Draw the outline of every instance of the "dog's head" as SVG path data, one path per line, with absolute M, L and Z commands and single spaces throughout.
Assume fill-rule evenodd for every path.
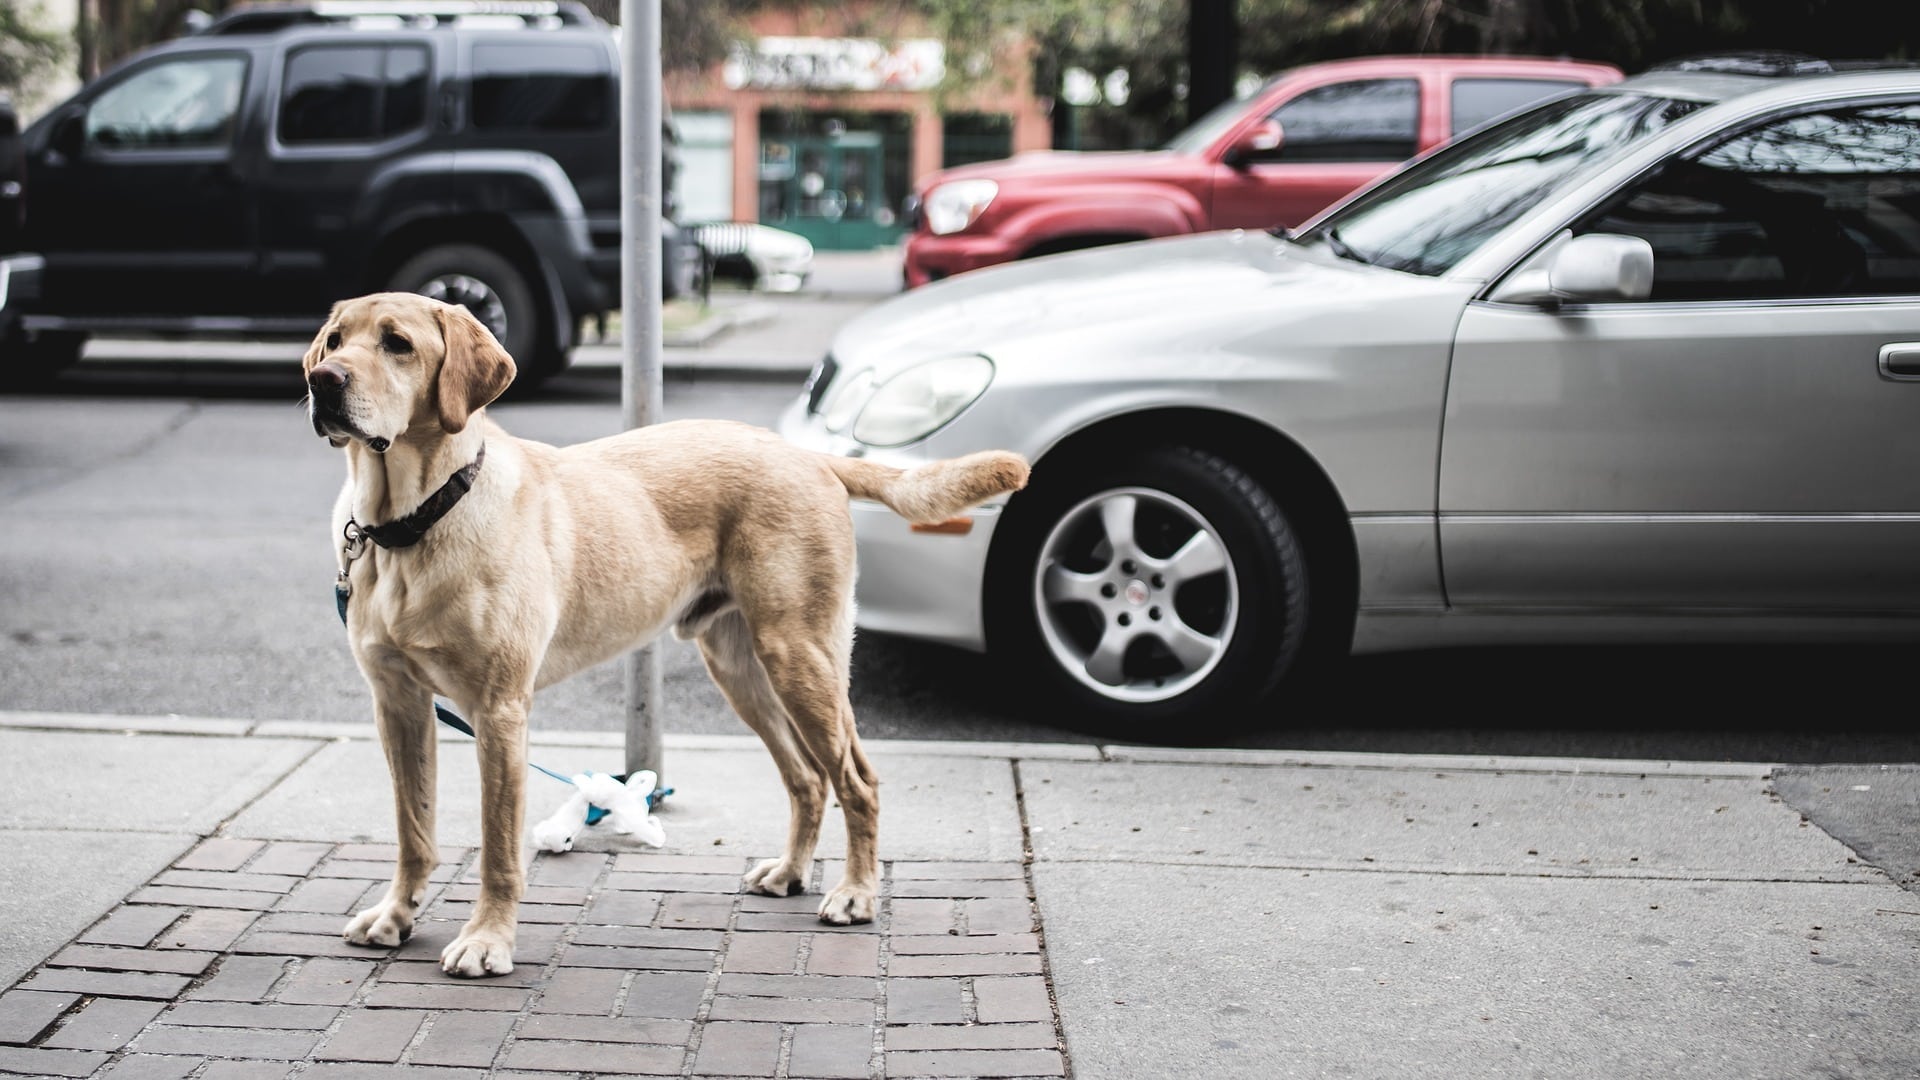
M 339 447 L 356 440 L 381 453 L 410 429 L 417 434 L 434 428 L 449 434 L 463 430 L 472 414 L 498 397 L 514 379 L 515 363 L 490 332 L 467 309 L 409 293 L 380 293 L 337 302 L 304 357 L 303 370 L 309 390 L 309 413 L 315 432 Z

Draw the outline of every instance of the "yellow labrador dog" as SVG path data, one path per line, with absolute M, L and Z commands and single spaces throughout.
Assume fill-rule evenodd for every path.
M 515 377 L 514 361 L 467 310 L 411 294 L 384 293 L 337 303 L 303 359 L 313 430 L 346 452 L 347 479 L 333 512 L 352 652 L 373 693 L 376 718 L 394 785 L 400 855 L 385 899 L 351 919 L 343 932 L 348 942 L 391 947 L 410 935 L 435 856 L 435 692 L 452 699 L 476 729 L 482 788 L 481 889 L 472 917 L 441 956 L 445 972 L 472 977 L 510 972 L 520 895 L 528 709 L 536 690 L 655 638 L 664 630 L 697 640 L 712 679 L 771 752 L 790 796 L 791 818 L 785 852 L 746 873 L 745 888 L 785 896 L 805 888 L 830 784 L 843 809 L 848 835 L 845 875 L 818 907 L 821 920 L 842 924 L 873 919 L 878 875 L 876 778 L 857 737 L 848 697 L 855 551 L 848 497 L 877 500 L 914 522 L 936 522 L 1025 485 L 1027 464 L 1012 453 L 982 453 L 903 470 L 799 449 L 765 430 L 725 421 L 670 422 L 563 449 L 513 438 L 482 413 Z

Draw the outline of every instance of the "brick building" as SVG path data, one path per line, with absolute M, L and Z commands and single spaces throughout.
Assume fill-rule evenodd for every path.
M 1051 136 L 1046 101 L 1034 95 L 1029 65 L 1022 59 L 997 61 L 994 71 L 961 92 L 941 89 L 949 58 L 937 37 L 889 26 L 879 34 L 855 10 L 823 7 L 811 10 L 766 10 L 748 20 L 753 38 L 723 63 L 697 76 L 675 76 L 668 81 L 668 100 L 683 140 L 679 213 L 683 221 L 728 220 L 754 221 L 800 233 L 822 249 L 863 249 L 892 243 L 899 238 L 901 203 L 919 177 L 942 167 L 1049 147 Z

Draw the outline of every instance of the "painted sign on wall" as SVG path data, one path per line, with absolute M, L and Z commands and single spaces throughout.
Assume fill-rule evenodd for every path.
M 860 91 L 893 90 L 921 91 L 935 88 L 944 76 L 944 47 L 933 39 L 906 39 L 890 43 L 869 39 L 766 36 L 757 39 L 751 49 L 738 45 L 723 66 L 723 80 L 730 89 L 791 89 Z

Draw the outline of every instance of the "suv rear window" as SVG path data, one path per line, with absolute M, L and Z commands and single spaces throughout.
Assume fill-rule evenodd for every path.
M 483 130 L 587 131 L 605 129 L 612 120 L 613 82 L 604 51 L 585 45 L 516 43 L 510 44 L 477 44 L 473 49 L 472 112 L 474 127 Z
M 289 146 L 377 141 L 423 127 L 427 109 L 428 54 L 422 45 L 396 45 L 377 48 L 355 45 L 311 47 L 293 52 L 287 58 L 278 115 L 279 141 Z

